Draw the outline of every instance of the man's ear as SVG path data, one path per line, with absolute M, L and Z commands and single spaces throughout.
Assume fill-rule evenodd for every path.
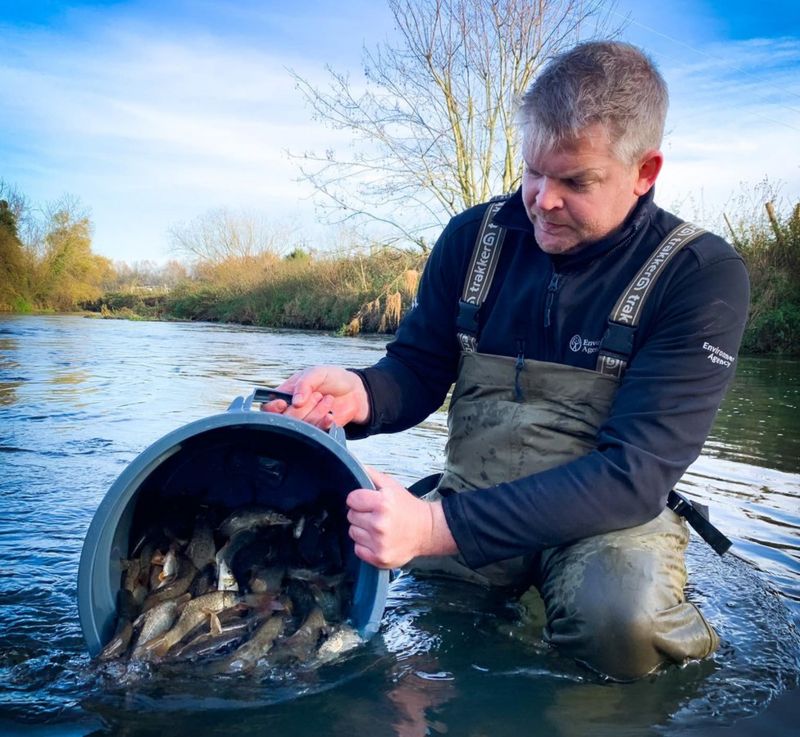
M 652 188 L 663 165 L 663 155 L 661 151 L 654 149 L 650 149 L 641 158 L 638 165 L 637 178 L 634 187 L 634 193 L 638 196 L 644 195 Z

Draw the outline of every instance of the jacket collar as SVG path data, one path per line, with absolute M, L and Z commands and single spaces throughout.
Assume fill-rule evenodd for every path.
M 557 269 L 570 268 L 587 262 L 607 253 L 622 244 L 630 242 L 650 221 L 657 207 L 654 202 L 654 187 L 642 196 L 622 227 L 607 237 L 582 249 L 574 254 L 558 255 L 550 256 Z M 514 192 L 495 216 L 494 221 L 505 228 L 523 231 L 534 238 L 534 228 L 528 217 L 522 202 L 521 188 Z

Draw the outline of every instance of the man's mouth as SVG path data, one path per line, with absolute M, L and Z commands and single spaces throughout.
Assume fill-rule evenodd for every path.
M 544 232 L 549 233 L 553 233 L 559 230 L 567 227 L 565 224 L 555 223 L 541 219 L 542 218 L 537 218 L 537 224 Z

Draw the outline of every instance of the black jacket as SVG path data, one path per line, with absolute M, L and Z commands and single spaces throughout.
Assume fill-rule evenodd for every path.
M 648 521 L 664 509 L 668 492 L 700 452 L 732 374 L 746 319 L 749 291 L 747 272 L 741 259 L 723 239 L 707 233 L 685 248 L 663 274 L 646 304 L 635 338 L 632 358 L 618 390 L 609 416 L 599 429 L 596 450 L 568 464 L 490 488 L 451 495 L 443 501 L 447 522 L 464 558 L 473 567 Z M 652 192 L 642 198 L 621 231 L 572 255 L 549 256 L 538 248 L 518 190 L 494 218 L 508 230 L 492 288 L 479 314 L 479 352 L 515 357 L 521 343 L 526 357 L 594 370 L 599 342 L 616 299 L 663 238 L 681 220 L 654 205 Z M 384 358 L 373 367 L 359 371 L 365 382 L 371 403 L 371 422 L 368 428 L 347 427 L 350 437 L 403 430 L 418 423 L 441 406 L 456 375 L 459 356 L 455 322 L 465 274 L 486 205 L 479 205 L 451 219 L 432 251 L 421 280 L 415 307 L 406 315 Z

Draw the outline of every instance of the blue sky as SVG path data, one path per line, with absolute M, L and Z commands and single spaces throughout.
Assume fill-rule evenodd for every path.
M 118 261 L 165 260 L 170 257 L 168 230 L 216 207 L 253 211 L 314 245 L 334 246 L 341 232 L 317 224 L 309 187 L 297 181 L 298 171 L 285 151 L 322 150 L 347 143 L 349 137 L 313 121 L 286 70 L 291 67 L 307 78 L 323 81 L 325 65 L 359 75 L 362 44 L 374 45 L 392 34 L 391 18 L 383 2 L 311 0 L 302 3 L 200 0 L 91 2 L 5 1 L 0 21 L 0 177 L 40 204 L 71 193 L 90 208 L 95 226 L 94 250 Z M 797 0 L 759 3 L 668 0 L 655 4 L 623 0 L 615 5 L 613 17 L 628 22 L 622 37 L 648 50 L 669 83 L 672 101 L 664 146 L 666 164 L 657 188 L 658 201 L 688 218 L 709 220 L 742 191 L 768 178 L 788 201 L 800 201 L 800 4 Z

